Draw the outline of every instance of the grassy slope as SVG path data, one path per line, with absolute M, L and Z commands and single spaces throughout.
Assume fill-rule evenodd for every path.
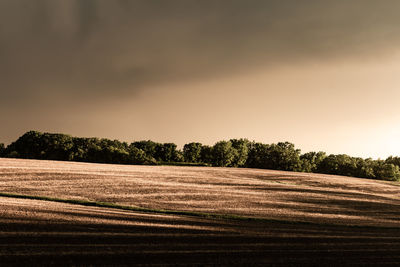
M 392 265 L 400 263 L 399 184 L 345 177 L 260 170 L 185 167 L 127 166 L 23 160 L 0 159 L 0 204 L 0 262 L 5 265 L 23 265 L 96 264 L 129 265 L 134 264 L 194 264 L 243 265 L 270 264 L 286 266 L 359 264 L 364 265 Z M 264 218 L 260 220 L 246 220 L 254 216 Z
M 19 199 L 8 197 L 0 197 L 0 261 L 2 266 L 63 265 L 131 265 L 135 264 L 166 265 L 202 265 L 213 264 L 230 266 L 235 265 L 253 266 L 257 265 L 292 266 L 308 265 L 321 266 L 336 266 L 346 264 L 358 264 L 363 266 L 394 265 L 400 263 L 400 233 L 397 228 L 354 227 L 310 224 L 288 224 L 270 221 L 225 220 L 162 214 L 153 214 L 107 208 L 28 199 Z
M 396 227 L 400 226 L 400 188 L 397 183 L 337 176 L 264 170 L 197 167 L 151 166 L 133 166 L 26 160 L 0 159 L 0 192 L 65 199 L 112 203 L 124 206 L 132 206 L 155 210 L 169 210 L 242 216 L 291 221 L 303 221 L 317 223 L 329 223 L 353 225 L 370 225 Z

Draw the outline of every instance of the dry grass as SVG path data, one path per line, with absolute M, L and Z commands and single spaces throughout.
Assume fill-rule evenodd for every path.
M 45 201 L 0 197 L 0 261 L 2 266 L 120 266 L 144 265 L 149 266 L 207 266 L 243 266 L 330 266 L 349 265 L 376 266 L 381 265 L 396 266 L 400 261 L 400 233 L 397 228 L 354 227 L 297 223 L 295 224 L 263 221 L 219 220 L 194 217 L 159 214 L 152 214 L 105 208 L 92 207 Z
M 157 209 L 179 210 L 260 217 L 281 220 L 353 225 L 368 225 L 396 227 L 400 226 L 400 188 L 397 183 L 337 176 L 265 170 L 198 167 L 144 166 L 131 166 L 13 159 L 0 159 L 0 192 L 106 202 Z
M 399 197 L 400 186 L 394 183 L 345 177 L 260 170 L 192 167 L 130 166 L 8 159 L 0 159 L 0 255 L 0 266 L 102 266 L 106 265 L 187 266 L 237 266 L 332 266 L 349 265 L 376 266 L 381 265 L 394 266 L 400 264 Z M 98 201 L 157 209 L 196 211 L 218 214 L 230 214 L 280 220 L 235 220 L 199 217 L 170 214 L 143 213 L 135 211 L 93 206 L 75 205 L 80 204 L 97 204 L 84 201 Z M 13 193 L 59 199 L 76 199 L 67 203 L 10 197 Z
M 0 258 L 1 266 L 67 266 L 120 266 L 144 265 L 149 266 L 181 265 L 200 266 L 210 265 L 227 266 L 241 265 L 246 266 L 309 266 L 368 265 L 376 266 L 381 265 L 396 266 L 400 261 L 400 233 L 397 228 L 354 227 L 311 224 L 288 224 L 268 221 L 214 220 L 196 217 L 150 214 L 105 208 L 92 207 L 45 201 L 0 197 Z

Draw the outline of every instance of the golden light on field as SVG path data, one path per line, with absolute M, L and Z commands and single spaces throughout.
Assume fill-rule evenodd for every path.
M 399 188 L 398 183 L 330 175 L 238 168 L 184 167 L 168 166 L 138 166 L 1 158 L 0 163 L 0 216 L 1 232 L 0 259 L 3 266 L 42 266 L 51 263 L 58 266 L 67 263 L 86 266 L 99 265 L 121 266 L 132 265 L 199 265 L 246 266 L 260 265 L 299 266 L 320 264 L 332 266 L 349 265 L 398 265 L 400 236 L 398 215 L 400 211 Z
M 0 241 L 0 266 L 41 266 L 51 264 L 57 266 L 137 265 L 300 266 L 314 265 L 341 266 L 354 264 L 399 266 L 400 260 L 400 0 L 303 0 L 41 0 L 0 0 Z
M 289 172 L 269 170 L 237 168 L 153 166 L 99 164 L 71 162 L 12 159 L 0 159 L 0 193 L 7 193 L 102 202 L 160 210 L 190 211 L 294 221 L 302 221 L 346 225 L 366 225 L 399 227 L 400 223 L 398 219 L 400 188 L 397 183 L 370 179 L 310 173 Z

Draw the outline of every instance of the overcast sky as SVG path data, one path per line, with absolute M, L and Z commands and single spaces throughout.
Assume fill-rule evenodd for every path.
M 77 136 L 96 136 L 129 141 L 147 139 L 162 142 L 175 142 L 180 146 L 193 140 L 212 145 L 218 140 L 242 137 L 266 143 L 291 141 L 304 152 L 314 150 L 376 158 L 400 154 L 400 1 L 396 0 L 278 0 L 274 1 L 198 0 L 167 1 L 93 0 L 0 0 L 0 141 L 8 144 L 28 130 L 68 133 Z

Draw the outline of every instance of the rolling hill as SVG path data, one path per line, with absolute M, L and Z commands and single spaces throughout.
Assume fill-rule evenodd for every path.
M 157 265 L 205 265 L 209 264 L 230 265 L 268 264 L 279 265 L 330 265 L 334 264 L 389 265 L 400 263 L 400 188 L 399 183 L 328 175 L 251 169 L 157 166 L 137 166 L 12 159 L 0 159 L 0 241 L 0 261 L 8 265 L 34 264 L 39 265 L 79 264 L 112 265 L 152 264 Z

